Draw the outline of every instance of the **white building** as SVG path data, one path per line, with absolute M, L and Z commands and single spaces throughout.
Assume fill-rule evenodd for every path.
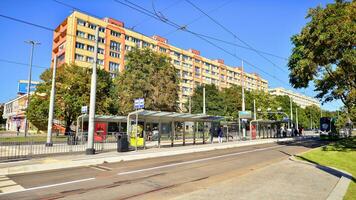
M 286 95 L 292 98 L 293 102 L 294 102 L 300 106 L 300 107 L 304 108 L 308 106 L 314 105 L 320 108 L 320 102 L 316 99 L 305 95 L 288 90 L 284 88 L 278 87 L 280 88 L 276 88 L 270 89 L 268 90 L 271 95 L 275 95 L 282 96 Z

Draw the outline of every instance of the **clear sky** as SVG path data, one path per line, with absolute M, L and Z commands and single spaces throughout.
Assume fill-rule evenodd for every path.
M 256 49 L 271 53 L 285 58 L 289 56 L 292 48 L 290 38 L 294 34 L 298 33 L 307 22 L 305 18 L 308 8 L 314 7 L 332 2 L 331 0 L 270 0 L 266 1 L 256 0 L 245 1 L 241 0 L 190 0 L 222 24 L 227 27 L 241 39 Z M 39 80 L 39 76 L 50 64 L 53 33 L 49 31 L 5 19 L 0 17 L 1 34 L 0 41 L 0 102 L 5 102 L 15 97 L 17 88 L 17 80 L 28 78 L 28 66 L 3 62 L 7 60 L 23 63 L 29 63 L 30 46 L 23 41 L 28 40 L 35 40 L 42 43 L 36 47 L 34 57 L 33 80 Z M 219 58 L 224 59 L 226 64 L 233 66 L 239 66 L 241 61 L 192 35 L 181 31 L 177 31 L 172 27 L 129 8 L 117 3 L 113 0 L 98 0 L 94 1 L 80 0 L 59 0 L 99 17 L 111 17 L 124 22 L 126 27 L 135 27 L 135 30 L 149 36 L 156 34 L 166 37 L 169 43 L 185 49 L 191 48 L 200 50 L 202 55 L 211 58 Z M 201 17 L 201 13 L 183 0 L 130 0 L 150 10 L 156 9 L 161 12 L 163 16 L 181 25 L 185 25 L 195 19 L 200 18 L 187 26 L 189 30 L 223 39 L 243 45 L 241 42 L 215 24 L 207 16 Z M 9 16 L 31 22 L 48 27 L 54 28 L 66 18 L 72 12 L 71 8 L 59 4 L 52 0 L 0 0 L 0 14 Z M 269 81 L 269 87 L 284 87 L 311 96 L 316 96 L 312 86 L 306 89 L 295 90 L 288 84 L 288 70 L 286 60 L 266 55 L 274 64 L 271 63 L 252 51 L 237 47 L 230 46 L 222 43 L 215 43 L 257 67 L 257 68 L 245 63 L 245 70 L 249 72 L 256 72 Z M 340 102 L 334 102 L 323 105 L 323 109 L 334 110 L 341 106 Z M 261 69 L 269 74 L 264 73 Z

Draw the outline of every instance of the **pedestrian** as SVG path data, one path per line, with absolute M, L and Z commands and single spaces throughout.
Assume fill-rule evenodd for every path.
M 214 130 L 212 126 L 211 127 L 209 130 L 210 135 L 211 139 L 210 137 L 211 143 L 212 145 L 213 143 L 213 137 L 214 131 L 212 130 Z
M 224 127 L 220 126 L 218 130 L 218 142 L 221 143 L 222 143 L 223 134 L 223 130 L 221 129 Z
M 19 123 L 17 125 L 17 136 L 19 136 L 20 131 L 20 127 L 21 127 Z
M 302 136 L 303 132 L 303 127 L 299 127 L 299 136 Z

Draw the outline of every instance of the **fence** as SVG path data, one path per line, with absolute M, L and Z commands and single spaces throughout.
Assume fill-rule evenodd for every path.
M 56 137 L 53 138 L 53 146 L 49 147 L 45 146 L 45 137 L 37 136 L 30 136 L 26 137 L 0 137 L 0 162 L 8 161 L 13 160 L 24 159 L 34 157 L 46 156 L 55 154 L 76 153 L 85 152 L 87 146 L 86 141 L 79 141 L 76 137 L 72 136 L 68 136 Z M 115 136 L 109 136 L 99 141 L 94 141 L 94 148 L 99 152 L 116 149 L 117 147 L 117 140 Z

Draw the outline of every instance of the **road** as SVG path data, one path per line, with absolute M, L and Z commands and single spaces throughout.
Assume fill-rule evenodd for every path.
M 25 189 L 21 191 L 5 194 L 0 194 L 0 199 L 98 199 L 102 200 L 109 199 L 169 199 L 213 185 L 226 180 L 233 179 L 248 173 L 253 173 L 254 170 L 265 167 L 285 159 L 291 155 L 305 151 L 323 144 L 318 141 L 311 140 L 309 141 L 278 144 L 266 144 L 219 150 L 141 160 L 115 163 L 105 163 L 101 165 L 34 173 L 29 174 L 11 175 L 7 177 Z

